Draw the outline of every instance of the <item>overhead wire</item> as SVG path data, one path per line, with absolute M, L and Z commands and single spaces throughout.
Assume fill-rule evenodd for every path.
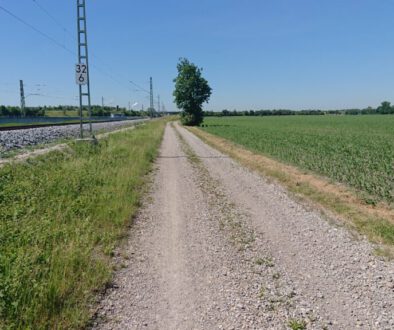
M 2 6 L 0 6 L 0 9 L 20 23 L 26 26 L 46 39 L 58 47 L 75 56 L 76 56 L 76 53 L 63 44 L 57 40 L 33 25 Z M 129 85 L 124 83 L 117 78 L 112 74 L 101 68 L 95 64 L 91 63 L 92 68 L 103 75 L 107 76 L 110 79 L 115 82 L 119 85 L 125 88 L 129 91 L 141 91 L 149 94 L 149 91 L 132 81 L 127 79 L 127 81 L 133 85 L 138 88 L 138 90 L 132 89 Z M 42 11 L 59 27 L 64 31 L 75 41 L 77 40 L 67 28 L 61 23 L 43 6 L 36 0 L 32 0 L 38 8 Z M 105 62 L 94 54 L 91 54 L 92 57 L 109 67 Z M 41 97 L 72 99 L 67 97 L 59 97 L 47 95 L 40 95 Z
M 69 29 L 64 26 L 55 16 L 51 14 L 49 10 L 48 10 L 41 4 L 36 0 L 32 0 L 40 10 L 44 12 L 53 22 L 65 32 L 75 41 L 77 41 L 77 38 L 71 33 Z M 119 80 L 114 75 L 107 72 L 93 63 L 91 63 L 92 67 L 99 71 L 103 74 L 108 76 L 111 79 L 121 85 L 125 84 Z M 100 62 L 112 71 L 115 71 L 108 64 L 99 57 L 92 52 L 91 51 L 91 56 Z M 139 88 L 140 91 L 148 92 L 145 89 L 130 81 L 132 84 Z M 130 89 L 129 85 L 126 89 Z
M 77 94 L 76 96 L 61 96 L 51 95 L 43 93 L 44 94 L 34 94 L 35 96 L 39 96 L 47 98 L 58 99 L 65 99 L 72 100 L 70 99 L 74 100 L 78 98 Z
M 138 88 L 139 88 L 139 91 L 144 91 L 142 92 L 151 93 L 145 89 L 134 82 L 130 80 L 129 81 L 129 82 Z
M 76 52 L 72 51 L 63 44 L 52 37 L 46 33 L 42 31 L 30 23 L 29 23 L 12 12 L 4 7 L 0 5 L 0 10 L 1 10 L 22 24 L 26 26 L 40 35 L 58 47 L 64 50 L 74 56 L 77 56 Z M 116 78 L 114 76 L 93 63 L 91 63 L 92 68 L 104 75 L 118 84 L 126 88 L 130 91 L 132 89 L 126 84 L 125 84 Z M 53 15 L 35 0 L 32 1 L 53 20 L 60 27 L 71 35 L 68 29 L 63 26 Z M 77 38 L 71 37 L 75 40 Z M 92 55 L 96 58 L 98 57 Z
M 65 32 L 75 41 L 77 40 L 73 34 L 57 19 L 42 5 L 36 0 L 32 0 L 39 9 L 43 12 L 59 27 Z
M 47 34 L 26 21 L 13 13 L 7 9 L 0 5 L 0 10 L 1 10 L 21 23 L 26 26 L 33 30 L 57 46 L 61 48 L 69 53 L 73 55 L 77 55 L 73 51 L 67 48 L 66 46 Z

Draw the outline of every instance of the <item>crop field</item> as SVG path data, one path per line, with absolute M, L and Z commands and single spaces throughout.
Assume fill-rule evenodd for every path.
M 205 118 L 203 130 L 230 140 L 249 149 L 303 169 L 309 170 L 350 186 L 358 190 L 368 203 L 383 201 L 393 204 L 394 197 L 394 116 L 385 116 L 294 116 L 272 117 L 243 117 Z

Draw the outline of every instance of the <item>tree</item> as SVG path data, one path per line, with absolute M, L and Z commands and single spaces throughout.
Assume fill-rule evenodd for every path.
M 223 110 L 222 111 L 222 115 L 225 116 L 229 116 L 230 114 L 229 110 L 225 109 Z
M 377 112 L 381 114 L 388 114 L 392 113 L 392 107 L 390 102 L 386 101 L 385 101 L 380 104 L 382 105 L 377 108 Z
M 194 126 L 202 124 L 204 113 L 203 115 L 202 105 L 206 102 L 208 102 L 212 92 L 211 88 L 208 83 L 207 80 L 202 77 L 202 68 L 199 68 L 194 64 L 185 58 L 181 58 L 177 66 L 178 74 L 177 78 L 174 79 L 175 85 L 175 89 L 173 93 L 177 107 L 182 110 L 181 117 L 182 123 L 189 126 Z

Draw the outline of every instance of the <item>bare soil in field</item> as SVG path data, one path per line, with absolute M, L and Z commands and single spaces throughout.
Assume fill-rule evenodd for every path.
M 394 263 L 380 260 L 373 254 L 374 246 L 364 240 L 356 239 L 349 231 L 324 217 L 317 211 L 295 201 L 283 188 L 244 168 L 226 156 L 208 146 L 190 132 L 175 124 L 167 126 L 151 189 L 130 233 L 127 244 L 117 252 L 117 264 L 121 269 L 117 271 L 112 285 L 98 306 L 92 325 L 94 329 L 369 329 L 394 329 Z

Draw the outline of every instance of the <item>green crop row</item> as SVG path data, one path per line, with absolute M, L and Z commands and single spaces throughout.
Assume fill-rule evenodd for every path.
M 394 202 L 394 116 L 323 116 L 315 117 L 303 116 L 269 117 L 244 117 L 206 118 L 203 129 L 210 133 L 215 134 L 244 146 L 250 150 L 264 154 L 283 162 L 294 165 L 300 168 L 312 171 L 357 189 L 367 201 L 374 203 L 378 201 Z

